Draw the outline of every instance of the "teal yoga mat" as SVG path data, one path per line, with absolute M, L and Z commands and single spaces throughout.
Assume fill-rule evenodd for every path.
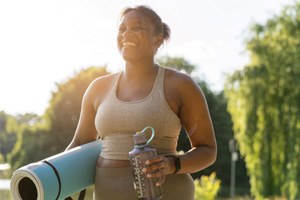
M 13 173 L 10 186 L 12 195 L 14 200 L 29 200 L 33 199 L 42 200 L 50 200 L 63 199 L 75 193 L 80 191 L 94 183 L 96 163 L 98 157 L 101 151 L 102 146 L 100 141 L 98 140 L 77 147 L 50 157 L 38 162 L 30 164 L 20 168 Z

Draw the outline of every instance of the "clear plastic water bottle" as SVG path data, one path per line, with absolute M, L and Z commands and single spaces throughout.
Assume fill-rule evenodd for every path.
M 155 133 L 154 129 L 149 126 L 145 128 L 140 132 L 137 132 L 134 136 L 134 149 L 129 152 L 129 157 L 131 165 L 133 171 L 134 183 L 134 187 L 140 200 L 156 200 L 161 199 L 162 195 L 162 191 L 161 186 L 156 186 L 157 181 L 158 183 L 159 178 L 150 178 L 146 177 L 146 175 L 142 170 L 145 166 L 145 161 L 156 156 L 157 155 L 156 150 L 148 146 L 154 137 Z M 147 140 L 145 131 L 150 128 L 152 132 L 151 139 Z

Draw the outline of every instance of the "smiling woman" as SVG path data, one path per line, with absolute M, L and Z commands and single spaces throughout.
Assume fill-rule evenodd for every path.
M 121 20 L 121 24 L 119 25 L 118 40 L 118 47 L 121 54 L 126 61 L 126 56 L 131 56 L 126 53 L 128 48 L 132 51 L 139 51 L 139 54 L 133 53 L 131 54 L 135 56 L 138 55 L 145 58 L 153 56 L 161 45 L 164 40 L 167 41 L 170 36 L 170 30 L 167 24 L 163 23 L 160 18 L 155 12 L 151 12 L 145 9 L 137 9 L 129 8 L 131 9 L 126 9 L 120 14 Z M 153 35 L 157 37 L 148 37 Z M 134 10 L 136 12 L 130 12 Z M 147 16 L 146 18 L 142 16 Z
M 149 126 L 153 127 L 156 133 L 151 144 L 156 150 L 158 155 L 148 159 L 142 164 L 143 177 L 148 178 L 153 178 L 157 179 L 156 185 L 162 187 L 162 200 L 193 200 L 195 186 L 190 174 L 201 170 L 212 164 L 216 158 L 216 143 L 212 124 L 205 97 L 202 91 L 190 76 L 175 70 L 159 66 L 154 60 L 157 51 L 164 41 L 168 40 L 170 36 L 170 29 L 151 8 L 144 6 L 139 6 L 132 8 L 126 8 L 121 13 L 117 41 L 119 51 L 126 64 L 123 71 L 98 78 L 91 83 L 84 95 L 80 117 L 73 139 L 67 149 L 92 141 L 100 137 L 103 148 L 97 162 L 95 182 L 95 200 L 139 199 L 135 189 L 129 159 L 129 152 L 133 147 L 133 134 Z M 182 126 L 186 129 L 191 145 L 190 151 L 180 156 L 176 151 L 177 141 Z

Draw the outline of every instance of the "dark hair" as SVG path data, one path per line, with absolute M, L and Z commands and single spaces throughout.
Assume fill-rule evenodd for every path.
M 125 15 L 131 11 L 135 11 L 141 14 L 146 17 L 147 17 L 154 27 L 156 33 L 162 33 L 164 41 L 168 41 L 170 37 L 170 29 L 168 25 L 166 23 L 162 22 L 161 18 L 158 16 L 156 12 L 149 7 L 148 6 L 140 5 L 141 6 L 132 7 L 128 7 L 122 10 L 122 11 L 120 14 L 120 19 Z

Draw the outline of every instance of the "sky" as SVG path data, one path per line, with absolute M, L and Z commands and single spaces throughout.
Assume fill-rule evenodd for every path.
M 106 66 L 110 72 L 115 72 L 123 69 L 124 63 L 117 50 L 116 37 L 118 26 L 118 16 L 123 7 L 139 5 L 147 5 L 154 9 L 171 29 L 171 41 L 160 48 L 157 56 L 181 56 L 197 67 L 195 75 L 205 80 L 213 91 L 222 90 L 226 75 L 243 68 L 249 61 L 249 56 L 245 50 L 245 42 L 250 25 L 254 23 L 264 24 L 266 20 L 279 13 L 283 6 L 291 4 L 292 0 L 161 0 L 34 0 L 0 0 L 0 110 L 13 115 L 28 113 L 43 114 L 49 103 L 52 94 L 56 89 L 56 84 L 67 80 L 82 69 L 92 66 Z

